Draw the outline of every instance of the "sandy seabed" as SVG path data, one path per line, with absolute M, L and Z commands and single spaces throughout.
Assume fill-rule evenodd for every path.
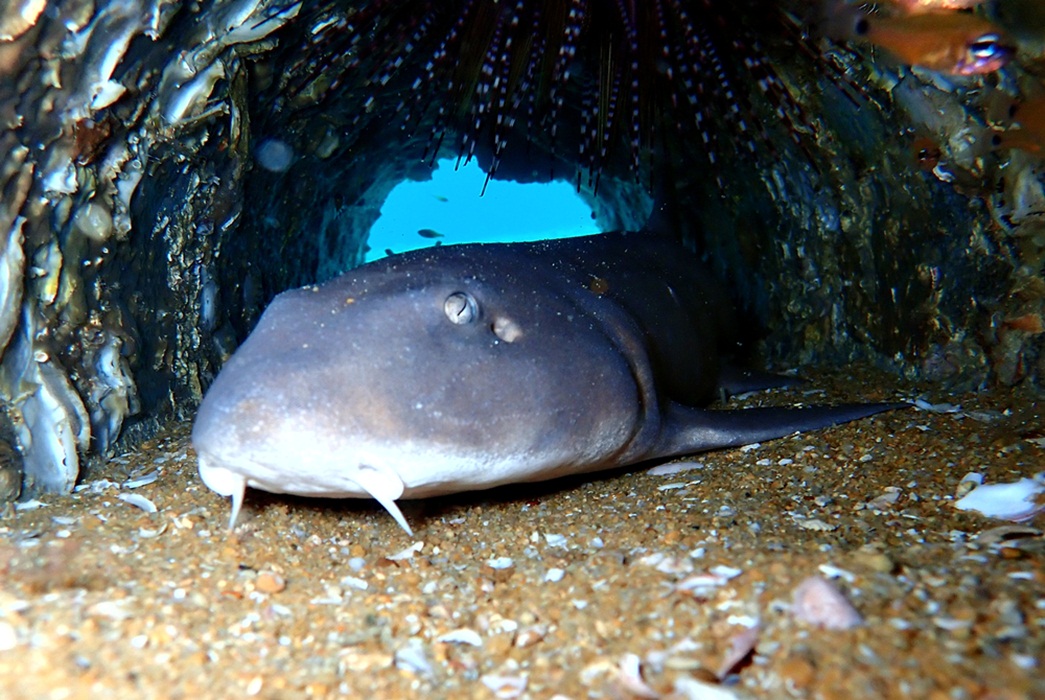
M 870 371 L 818 374 L 807 387 L 734 399 L 730 407 L 853 400 L 925 399 L 937 410 L 901 410 L 827 430 L 605 475 L 403 504 L 416 536 L 409 538 L 387 514 L 369 502 L 310 500 L 250 492 L 237 529 L 227 532 L 228 504 L 201 485 L 186 424 L 174 424 L 140 450 L 114 459 L 70 496 L 43 496 L 0 517 L 0 693 L 4 698 L 399 697 L 492 698 L 1018 698 L 1045 697 L 1045 544 L 1038 519 L 1018 524 L 954 508 L 963 475 L 977 471 L 987 483 L 1012 482 L 1045 469 L 1045 422 L 1031 390 L 948 394 Z

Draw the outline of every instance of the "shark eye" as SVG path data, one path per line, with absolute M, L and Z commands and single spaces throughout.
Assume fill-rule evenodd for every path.
M 479 317 L 479 308 L 477 300 L 471 295 L 465 292 L 454 292 L 448 296 L 444 302 L 444 312 L 449 320 L 453 323 L 460 325 L 472 323 Z

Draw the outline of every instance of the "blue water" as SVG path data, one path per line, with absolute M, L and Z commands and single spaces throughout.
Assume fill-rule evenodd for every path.
M 592 218 L 592 210 L 577 193 L 571 183 L 560 181 L 544 184 L 522 184 L 510 181 L 491 180 L 484 195 L 480 196 L 486 176 L 475 161 L 454 171 L 455 160 L 438 160 L 431 181 L 404 181 L 393 189 L 382 207 L 380 216 L 370 231 L 365 261 L 369 262 L 385 256 L 387 248 L 395 253 L 432 246 L 438 242 L 442 245 L 458 243 L 527 241 L 588 235 L 601 232 Z M 435 232 L 439 237 L 423 237 L 418 231 Z

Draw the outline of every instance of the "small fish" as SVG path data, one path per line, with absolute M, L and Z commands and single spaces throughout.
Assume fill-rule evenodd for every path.
M 450 201 L 447 197 L 440 195 L 433 195 L 436 200 L 442 203 L 447 203 Z
M 1045 150 L 1045 93 L 1028 99 L 1009 108 L 1011 126 L 1007 130 L 994 132 L 993 145 L 998 148 L 1016 148 L 1029 153 L 1040 154 Z
M 923 13 L 926 12 L 959 10 L 970 9 L 985 3 L 988 0 L 889 0 L 889 3 L 900 10 L 909 14 Z
M 829 0 L 823 7 L 823 30 L 830 38 L 867 42 L 885 50 L 900 62 L 952 75 L 979 75 L 998 71 L 1016 55 L 1014 45 L 1001 29 L 987 19 L 967 12 L 929 11 L 910 14 L 868 14 L 857 7 L 837 0 Z
M 922 169 L 930 172 L 940 163 L 942 152 L 938 144 L 932 139 L 926 136 L 921 136 L 914 139 L 911 145 L 910 150 L 916 165 Z
M 424 238 L 430 239 L 443 238 L 444 236 L 440 233 L 432 229 L 426 229 L 419 229 L 417 234 Z
M 1005 329 L 1024 332 L 1034 336 L 1045 332 L 1045 325 L 1040 314 L 1036 313 L 1028 313 L 1017 317 L 1005 319 L 1002 323 L 1002 328 Z

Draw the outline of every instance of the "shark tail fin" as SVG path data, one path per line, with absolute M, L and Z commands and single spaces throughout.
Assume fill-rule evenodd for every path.
M 672 404 L 666 412 L 661 443 L 653 456 L 675 456 L 720 448 L 741 446 L 848 422 L 886 411 L 910 407 L 907 403 L 865 403 L 834 406 L 814 406 L 803 408 L 761 408 L 738 410 L 706 410 Z

